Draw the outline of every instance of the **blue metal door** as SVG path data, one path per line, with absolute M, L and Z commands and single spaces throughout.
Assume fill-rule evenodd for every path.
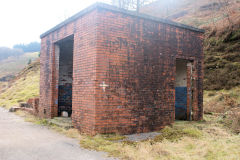
M 176 87 L 175 90 L 175 119 L 182 120 L 186 120 L 187 118 L 187 87 Z

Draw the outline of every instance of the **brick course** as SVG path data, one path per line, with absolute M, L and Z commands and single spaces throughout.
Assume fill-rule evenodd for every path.
M 193 100 L 192 104 L 193 110 L 193 120 L 198 120 L 202 119 L 203 113 L 202 80 L 203 82 L 203 53 L 202 48 L 203 36 L 202 32 L 184 26 L 174 25 L 143 16 L 138 16 L 124 12 L 109 6 L 97 5 L 84 11 L 82 15 L 66 22 L 41 36 L 41 56 L 40 97 L 39 116 L 50 118 L 57 116 L 58 107 L 57 100 L 58 96 L 59 56 L 56 51 L 55 43 L 74 34 L 73 65 L 72 118 L 74 126 L 81 131 L 89 134 L 104 133 L 114 133 L 127 134 L 141 132 L 146 132 L 158 130 L 174 122 L 175 118 L 175 89 L 176 59 L 185 59 L 193 62 Z M 101 85 L 104 83 L 107 84 L 105 91 Z M 188 79 L 188 88 L 191 81 Z M 190 101 L 188 96 L 188 107 Z

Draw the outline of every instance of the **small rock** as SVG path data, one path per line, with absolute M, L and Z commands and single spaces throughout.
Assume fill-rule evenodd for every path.
M 15 112 L 21 108 L 19 107 L 11 107 L 9 110 L 9 112 Z
M 64 111 L 61 113 L 62 117 L 68 117 L 68 112 Z

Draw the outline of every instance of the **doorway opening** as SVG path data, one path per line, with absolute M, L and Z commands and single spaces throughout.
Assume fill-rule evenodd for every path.
M 191 85 L 189 85 L 189 76 L 191 76 L 192 75 L 188 74 L 188 65 L 192 63 L 187 60 L 181 59 L 177 59 L 176 62 L 176 68 L 175 87 L 175 119 L 178 120 L 189 120 L 189 111 L 190 107 L 189 98 L 188 96 L 192 96 L 188 94 L 188 90 L 191 90 Z
M 72 111 L 72 91 L 73 71 L 73 49 L 74 39 L 73 35 L 70 36 L 58 42 L 57 43 L 59 50 L 59 70 L 58 89 L 58 116 L 71 117 Z

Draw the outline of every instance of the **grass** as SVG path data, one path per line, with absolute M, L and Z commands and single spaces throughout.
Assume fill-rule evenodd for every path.
M 39 61 L 38 61 L 29 66 L 29 67 L 33 66 L 35 67 L 30 69 L 26 68 L 22 73 L 21 72 L 19 78 L 18 78 L 13 82 L 14 83 L 9 85 L 9 88 L 8 88 L 1 93 L 0 94 L 0 106 L 5 106 L 3 107 L 9 108 L 13 106 L 18 105 L 19 102 L 26 102 L 29 98 L 33 98 L 34 97 L 39 96 L 39 84 L 40 74 L 39 65 Z
M 161 133 L 161 134 L 155 137 L 154 140 L 156 142 L 162 142 L 163 140 L 167 140 L 172 142 L 181 140 L 184 136 L 195 138 L 200 138 L 202 136 L 202 132 L 198 129 L 193 127 L 190 127 L 186 128 L 185 126 L 177 125 L 176 124 L 179 124 L 182 122 L 174 124 L 176 125 L 172 126 L 174 127 L 166 127 L 160 131 Z
M 204 120 L 199 122 L 177 121 L 171 126 L 166 127 L 160 131 L 161 134 L 152 139 L 136 142 L 130 141 L 126 138 L 119 142 L 117 141 L 111 141 L 102 135 L 90 136 L 85 136 L 79 141 L 82 147 L 95 150 L 108 152 L 110 156 L 120 157 L 121 159 L 142 160 L 165 160 L 169 159 L 177 160 L 181 159 L 186 160 L 219 160 L 232 160 L 239 159 L 240 155 L 240 134 L 234 131 L 239 125 L 234 126 L 233 116 L 230 114 L 220 114 L 227 112 L 238 105 L 240 98 L 239 94 L 240 88 L 236 87 L 231 90 L 211 91 L 204 91 L 204 106 L 213 114 L 208 114 L 204 115 Z
M 119 142 L 107 140 L 104 136 L 98 135 L 93 137 L 89 136 L 84 137 L 80 142 L 81 146 L 89 149 L 93 149 L 99 151 L 104 151 L 110 153 L 110 155 L 120 157 L 123 159 L 131 159 L 135 160 L 144 159 L 150 160 L 161 159 L 237 159 L 240 155 L 240 136 L 232 133 L 226 129 L 223 125 L 219 123 L 216 116 L 206 115 L 203 122 L 194 122 L 178 121 L 172 126 L 159 131 L 163 134 L 157 136 L 153 139 L 137 142 L 133 142 L 125 140 Z
M 218 114 L 218 122 L 222 124 L 229 129 L 236 133 L 240 133 L 240 94 L 239 96 L 240 91 L 240 87 L 236 87 L 230 90 L 210 91 L 205 91 L 204 94 L 204 112 L 207 113 Z
M 199 122 L 177 121 L 172 125 L 160 131 L 161 135 L 156 136 L 155 139 L 150 139 L 138 142 L 129 141 L 125 136 L 114 134 L 101 134 L 94 136 L 90 136 L 81 134 L 75 129 L 65 129 L 51 124 L 45 119 L 40 119 L 22 111 L 18 111 L 16 114 L 25 118 L 26 121 L 41 125 L 46 126 L 55 131 L 65 135 L 68 137 L 79 140 L 81 147 L 92 150 L 108 152 L 109 156 L 117 157 L 121 159 L 140 160 L 158 160 L 171 159 L 175 160 L 182 159 L 187 160 L 210 159 L 208 160 L 217 159 L 238 159 L 240 155 L 240 135 L 234 134 L 228 130 L 220 123 L 218 123 L 218 117 L 214 115 L 206 115 L 203 121 Z

